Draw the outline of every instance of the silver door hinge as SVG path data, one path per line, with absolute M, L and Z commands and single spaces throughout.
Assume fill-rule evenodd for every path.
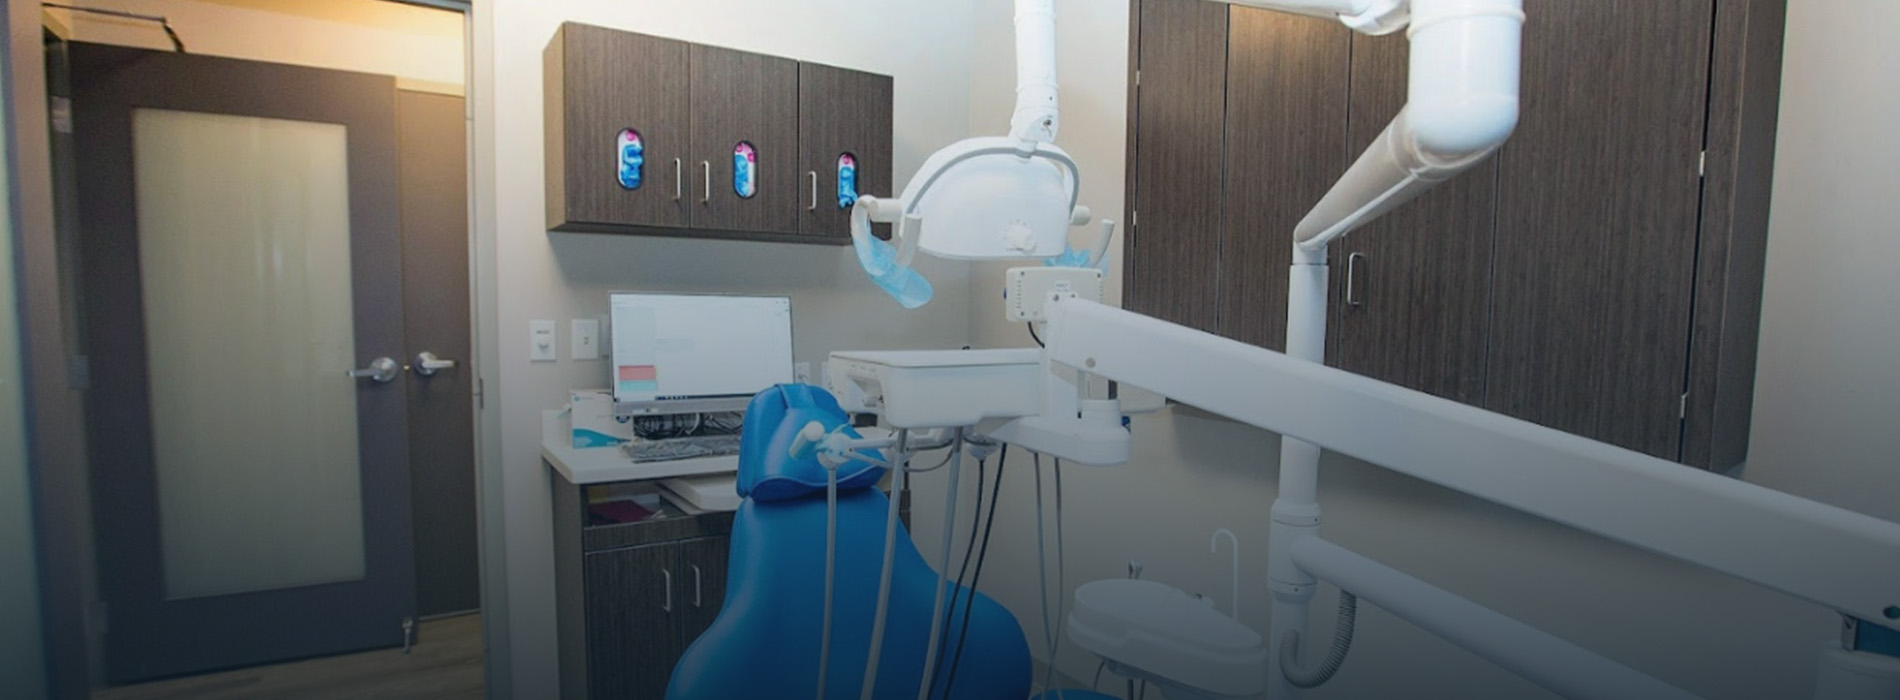
M 1706 175 L 1706 150 L 1700 152 L 1698 159 L 1698 173 L 1699 177 Z
M 478 411 L 485 409 L 485 401 L 484 380 L 478 377 L 474 387 L 474 398 L 476 399 Z
M 1686 419 L 1687 405 L 1689 394 L 1686 392 L 1680 396 L 1679 407 L 1679 419 Z
M 1139 87 L 1140 84 L 1140 71 L 1137 69 L 1134 73 L 1134 84 Z

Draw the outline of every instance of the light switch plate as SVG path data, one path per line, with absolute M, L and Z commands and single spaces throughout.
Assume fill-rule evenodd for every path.
M 594 360 L 599 359 L 601 355 L 599 345 L 599 323 L 597 319 L 587 318 L 571 319 L 571 358 L 577 360 Z
M 530 360 L 536 362 L 552 362 L 557 360 L 556 321 L 552 320 L 530 320 Z

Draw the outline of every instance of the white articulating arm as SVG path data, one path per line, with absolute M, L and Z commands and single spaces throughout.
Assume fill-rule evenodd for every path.
M 1112 380 L 1158 392 L 1182 402 L 1585 531 L 1741 578 L 1893 629 L 1900 626 L 1886 611 L 1900 604 L 1900 525 L 1684 466 L 1108 306 L 1073 299 L 1052 305 L 1045 341 L 1050 360 Z
M 1365 224 L 1476 164 L 1501 146 L 1517 125 L 1519 64 L 1523 16 L 1521 0 L 1228 0 L 1234 4 L 1333 18 L 1363 33 L 1382 34 L 1409 24 L 1408 104 L 1297 226 L 1294 239 L 1309 250 L 1321 250 L 1328 242 Z
M 1018 0 L 1015 4 L 1015 45 L 1017 61 L 1017 99 L 1011 122 L 1011 137 L 1024 141 L 1053 143 L 1059 130 L 1058 93 L 1056 62 L 1055 21 L 1054 0 Z

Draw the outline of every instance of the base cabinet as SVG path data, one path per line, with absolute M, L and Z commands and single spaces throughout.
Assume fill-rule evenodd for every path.
M 635 523 L 587 526 L 585 487 L 574 485 L 555 475 L 555 491 L 557 615 L 562 698 L 573 700 L 659 700 L 664 697 L 673 669 L 688 646 L 714 622 L 724 602 L 732 513 L 684 514 L 667 507 L 658 518 Z

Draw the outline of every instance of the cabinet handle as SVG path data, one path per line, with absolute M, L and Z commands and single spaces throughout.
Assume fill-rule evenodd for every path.
M 672 602 L 672 585 L 670 571 L 663 568 L 662 572 L 664 579 L 664 601 L 662 607 L 663 612 L 669 613 L 673 611 Z
M 1357 276 L 1358 264 L 1360 260 L 1367 257 L 1365 253 L 1355 252 L 1348 255 L 1348 263 L 1345 298 L 1346 302 L 1349 306 L 1362 306 L 1363 300 L 1357 295 Z
M 710 161 L 702 161 L 702 166 L 704 185 L 704 195 L 702 198 L 702 203 L 709 203 L 711 190 Z
M 702 608 L 702 576 L 700 568 L 695 564 L 691 565 L 694 575 L 694 591 L 693 606 L 696 608 Z
M 674 200 L 679 201 L 683 200 L 683 159 L 674 157 L 675 171 L 675 182 L 676 188 Z
M 815 171 L 808 171 L 808 175 L 810 180 L 810 201 L 808 207 L 808 211 L 816 211 L 818 204 L 818 173 Z

